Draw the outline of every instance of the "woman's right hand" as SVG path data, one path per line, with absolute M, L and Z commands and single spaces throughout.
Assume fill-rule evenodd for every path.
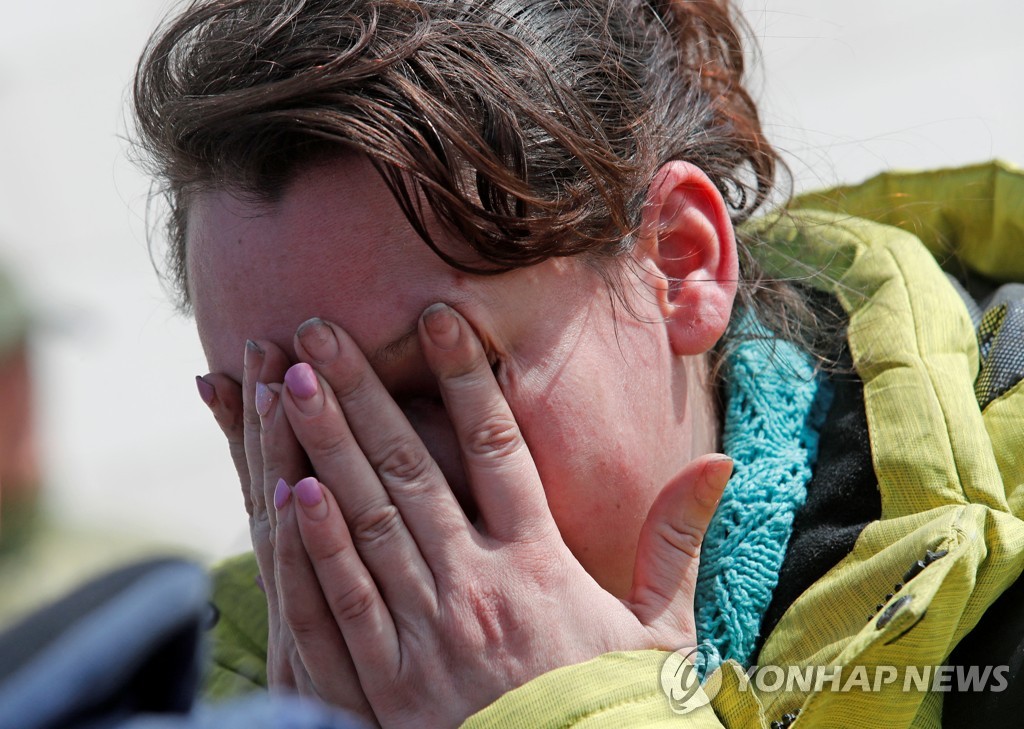
M 315 579 L 292 509 L 287 522 L 278 523 L 273 499 L 280 479 L 291 485 L 310 472 L 308 463 L 292 432 L 282 408 L 276 407 L 280 392 L 279 384 L 291 363 L 280 348 L 269 342 L 250 342 L 246 344 L 242 384 L 223 374 L 210 374 L 200 378 L 200 390 L 228 442 L 249 517 L 251 539 L 267 599 L 269 624 L 267 670 L 269 688 L 316 696 L 333 705 L 348 709 L 377 726 L 377 721 L 359 683 L 348 649 L 339 633 L 336 639 L 326 638 L 320 626 L 334 622 L 326 601 L 319 593 L 301 601 L 287 601 L 289 614 L 284 617 L 278 589 L 280 571 L 293 576 L 308 571 L 310 579 Z M 332 676 L 331 685 L 318 685 L 310 676 Z

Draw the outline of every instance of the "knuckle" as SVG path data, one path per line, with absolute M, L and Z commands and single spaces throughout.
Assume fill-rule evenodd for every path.
M 255 550 L 268 550 L 271 555 L 276 551 L 276 538 L 268 517 L 265 516 L 267 512 L 263 512 L 264 518 L 259 517 L 259 511 L 256 515 L 250 518 L 250 535 L 251 541 Z
M 294 640 L 298 643 L 307 643 L 319 637 L 323 630 L 323 625 L 308 612 L 293 606 L 291 601 L 285 601 L 282 613 Z
M 694 559 L 699 558 L 704 535 L 704 531 L 685 524 L 677 525 L 666 521 L 661 523 L 656 527 L 655 532 L 659 538 L 663 540 L 675 549 Z
M 449 389 L 466 391 L 475 390 L 487 384 L 494 376 L 489 366 L 482 362 L 474 360 L 463 364 L 447 375 L 446 382 Z
M 244 442 L 240 440 L 235 440 L 229 439 L 228 446 L 231 459 L 241 480 L 244 477 L 247 482 L 249 475 L 247 457 Z
M 258 538 L 261 539 L 268 537 L 271 530 L 271 526 L 268 512 L 263 503 L 258 503 L 249 521 L 250 525 L 250 531 L 254 541 Z
M 242 494 L 246 513 L 249 517 L 250 529 L 253 523 L 254 505 L 250 490 L 247 484 L 242 484 Z
M 376 604 L 376 597 L 375 590 L 366 580 L 357 580 L 348 589 L 340 591 L 329 599 L 329 606 L 338 623 L 358 623 L 367 619 L 372 613 Z
M 382 450 L 382 456 L 377 470 L 379 475 L 384 482 L 389 484 L 414 482 L 422 480 L 431 469 L 432 460 L 424 448 L 417 443 L 407 438 L 400 438 L 386 445 Z
M 476 457 L 497 459 L 506 458 L 517 453 L 524 445 L 523 438 L 516 422 L 510 416 L 500 415 L 485 420 L 477 426 L 470 429 L 467 442 L 463 444 L 469 454 Z
M 243 428 L 246 430 L 260 430 L 261 426 L 261 421 L 259 415 L 254 406 L 250 407 L 244 407 L 242 417 Z
M 367 508 L 352 518 L 351 532 L 353 543 L 361 548 L 377 548 L 389 542 L 400 533 L 403 528 L 403 522 L 400 511 L 391 503 Z
M 337 565 L 344 569 L 349 562 L 349 553 L 354 547 L 352 543 L 345 541 L 314 539 L 307 543 L 303 542 L 300 548 L 314 564 L 321 564 L 333 567 Z
M 323 416 L 301 426 L 296 433 L 309 455 L 315 454 L 318 458 L 331 459 L 341 458 L 353 445 L 355 441 L 350 431 L 332 419 L 327 421 Z
M 353 442 L 351 435 L 347 430 L 335 427 L 315 428 L 308 437 L 307 446 L 309 453 L 325 459 L 336 459 L 342 457 L 351 446 Z
M 497 590 L 470 586 L 461 597 L 467 613 L 472 618 L 470 623 L 474 628 L 469 639 L 479 650 L 486 650 L 488 646 L 501 645 L 509 635 L 517 633 L 523 626 L 515 611 L 511 606 L 506 596 Z

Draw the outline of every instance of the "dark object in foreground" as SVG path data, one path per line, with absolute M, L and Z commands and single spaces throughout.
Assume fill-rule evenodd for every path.
M 34 614 L 0 636 L 0 729 L 70 729 L 74 727 L 140 729 L 261 729 L 265 728 L 356 729 L 363 724 L 317 704 L 293 699 L 259 696 L 214 707 L 198 705 L 195 700 L 201 676 L 203 633 L 217 617 L 208 602 L 208 578 L 202 567 L 180 560 L 158 559 L 127 566 L 90 582 L 58 602 Z

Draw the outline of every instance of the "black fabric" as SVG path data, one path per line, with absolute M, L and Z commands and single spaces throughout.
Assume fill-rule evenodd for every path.
M 814 473 L 808 484 L 806 502 L 795 515 L 793 531 L 772 600 L 762 620 L 757 652 L 790 605 L 805 591 L 851 551 L 860 533 L 868 524 L 881 517 L 881 502 L 871 458 L 861 379 L 854 374 L 848 357 L 845 353 L 840 356 L 839 370 L 847 373 L 832 376 L 835 389 L 833 402 L 820 434 L 819 454 Z
M 943 726 L 952 729 L 963 727 L 1018 727 L 1024 725 L 1024 579 L 1017 579 L 984 614 L 978 624 L 958 645 L 947 662 L 950 666 L 975 667 L 983 671 L 987 667 L 1007 666 L 1007 687 L 1004 691 L 952 692 L 943 697 Z M 975 392 L 982 409 L 1017 384 L 1024 376 L 1024 284 L 1006 284 L 981 301 L 984 313 L 978 328 L 981 369 L 975 385 Z
M 994 295 L 984 302 L 986 309 L 978 330 L 979 351 L 981 360 L 981 368 L 975 384 L 975 392 L 980 405 L 983 409 L 996 399 L 1008 391 L 1024 378 L 1024 305 L 1024 284 L 1007 284 L 996 291 Z
M 34 715 L 24 715 L 24 706 L 16 718 L 0 712 L 0 728 L 9 726 L 56 729 L 109 723 L 117 718 L 147 713 L 186 714 L 193 707 L 201 672 L 200 640 L 205 616 L 201 602 L 192 607 L 184 599 L 181 604 L 149 605 L 154 611 L 164 609 L 172 619 L 161 622 L 154 620 L 152 629 L 136 633 L 116 619 L 128 605 L 145 617 L 146 598 L 154 581 L 172 573 L 194 575 L 193 582 L 206 584 L 206 575 L 200 567 L 172 558 L 160 558 L 129 565 L 89 582 L 57 602 L 33 614 L 0 635 L 0 694 L 15 692 L 9 698 L 18 698 L 16 687 L 24 685 L 26 675 L 36 676 L 30 684 L 37 686 L 42 674 L 35 667 L 47 666 L 57 700 Z M 85 635 L 101 636 L 115 631 L 132 639 L 120 651 L 85 655 L 78 653 Z M 74 669 L 68 670 L 68 666 L 89 667 L 88 675 Z M 68 675 L 77 677 L 73 684 L 67 681 Z
M 168 564 L 177 564 L 179 560 L 168 558 L 160 558 L 130 565 L 104 575 L 78 588 L 60 600 L 34 613 L 7 629 L 0 637 L 0 683 L 51 645 L 58 642 L 63 635 L 86 616 L 115 601 L 141 578 Z
M 201 632 L 213 617 L 208 604 L 209 578 L 200 566 L 174 559 L 161 559 L 130 566 L 93 581 L 57 603 L 27 619 L 0 637 L 0 729 L 291 729 L 358 729 L 366 725 L 354 716 L 330 708 L 315 701 L 295 697 L 255 694 L 213 706 L 195 704 L 203 657 L 199 649 Z
M 951 692 L 944 697 L 943 712 L 943 727 L 950 729 L 981 726 L 986 728 L 1017 727 L 1024 725 L 1024 580 L 1018 580 L 985 612 L 978 624 L 960 643 L 947 661 L 947 665 L 968 667 L 1009 666 L 1006 678 L 1008 685 L 1004 691 Z

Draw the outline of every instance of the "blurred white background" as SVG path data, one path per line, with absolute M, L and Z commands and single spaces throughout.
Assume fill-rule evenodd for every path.
M 168 3 L 149 0 L 58 0 L 43 4 L 4 0 L 0 24 L 0 259 L 18 276 L 44 325 L 35 347 L 47 507 L 63 522 L 189 546 L 212 558 L 241 550 L 248 544 L 245 517 L 234 474 L 220 435 L 194 388 L 193 376 L 207 371 L 191 323 L 175 314 L 152 269 L 147 248 L 145 217 L 148 182 L 129 162 L 125 100 L 137 55 Z M 947 166 L 998 157 L 1024 164 L 1024 97 L 1019 90 L 1024 58 L 1018 36 L 1024 24 L 1024 5 L 1006 0 L 866 0 L 856 3 L 746 0 L 742 5 L 763 50 L 755 62 L 755 87 L 771 137 L 788 155 L 799 190 L 862 179 L 884 169 Z

